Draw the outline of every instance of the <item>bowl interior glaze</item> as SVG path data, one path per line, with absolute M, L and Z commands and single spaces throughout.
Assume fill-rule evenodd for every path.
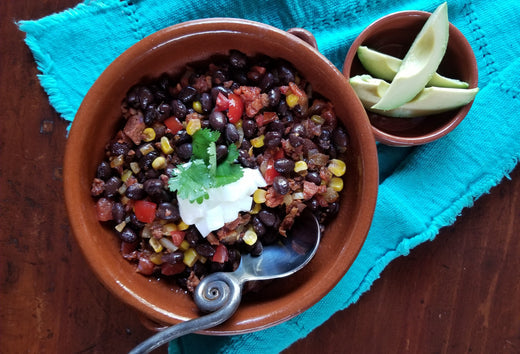
M 120 117 L 120 103 L 131 86 L 148 77 L 156 77 L 165 72 L 175 75 L 181 73 L 187 64 L 207 59 L 214 55 L 227 54 L 230 49 L 237 49 L 249 55 L 262 54 L 286 59 L 313 84 L 314 90 L 323 94 L 334 103 L 337 115 L 350 133 L 350 151 L 347 162 L 348 169 L 338 217 L 328 226 L 315 258 L 302 270 L 289 278 L 273 281 L 257 294 L 246 294 L 236 314 L 224 324 L 202 332 L 215 335 L 246 333 L 275 325 L 291 318 L 307 309 L 324 296 L 344 275 L 356 257 L 366 237 L 372 218 L 377 194 L 378 172 L 375 142 L 366 113 L 343 75 L 315 49 L 295 36 L 260 23 L 231 19 L 206 19 L 179 24 L 160 31 L 146 38 L 127 50 L 106 69 L 87 94 L 72 125 L 66 151 L 64 171 L 65 198 L 70 221 L 76 238 L 88 262 L 104 285 L 121 300 L 137 310 L 147 318 L 159 324 L 169 325 L 200 316 L 192 298 L 173 283 L 139 275 L 134 266 L 122 258 L 119 252 L 119 242 L 112 232 L 97 221 L 90 188 L 97 166 L 104 156 L 104 146 L 116 131 Z
M 356 54 L 357 49 L 362 45 L 402 59 L 405 55 L 426 21 L 431 14 L 423 11 L 404 11 L 391 14 L 381 18 L 370 25 L 358 36 L 351 46 L 344 62 L 343 73 L 348 78 L 358 75 L 368 73 L 361 64 Z M 399 118 L 387 117 L 367 111 L 376 140 L 388 145 L 401 146 L 421 145 L 438 139 L 453 130 L 464 118 L 473 102 L 460 108 L 436 115 L 413 118 Z M 454 25 L 450 23 L 448 46 L 444 57 L 438 68 L 437 72 L 444 76 L 461 80 L 469 83 L 470 89 L 478 86 L 478 70 L 476 60 L 472 48 L 464 36 Z

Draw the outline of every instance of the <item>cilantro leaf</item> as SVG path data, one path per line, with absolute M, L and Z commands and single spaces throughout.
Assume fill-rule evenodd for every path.
M 215 176 L 217 167 L 217 163 L 216 144 L 213 142 L 211 142 L 207 149 L 208 155 L 208 167 L 210 176 Z
M 240 165 L 235 162 L 239 155 L 237 147 L 232 143 L 228 148 L 228 153 L 226 159 L 218 165 L 216 169 L 215 180 L 215 187 L 222 186 L 236 181 L 240 179 L 243 175 L 243 171 Z
M 191 202 L 197 201 L 200 205 L 204 199 L 208 199 L 209 197 L 207 190 L 212 184 L 212 179 L 208 172 L 208 168 L 202 159 L 192 160 L 188 167 L 182 166 L 177 166 L 168 182 L 169 189 L 173 192 L 177 191 L 178 198 L 187 199 Z
M 194 159 L 202 159 L 207 164 L 209 164 L 210 154 L 208 151 L 209 146 L 217 141 L 220 136 L 220 132 L 208 129 L 209 128 L 198 129 L 193 135 L 192 138 L 192 151 Z

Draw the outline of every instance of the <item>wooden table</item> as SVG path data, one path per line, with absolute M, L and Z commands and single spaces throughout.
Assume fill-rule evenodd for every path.
M 66 214 L 62 189 L 62 162 L 66 140 L 66 124 L 50 106 L 36 76 L 38 72 L 31 53 L 23 41 L 24 35 L 15 27 L 14 20 L 33 19 L 74 6 L 79 0 L 0 1 L 1 22 L 0 93 L 0 180 L 0 238 L 2 246 L 0 252 L 0 353 L 74 353 L 125 352 L 151 334 L 140 322 L 135 314 L 104 289 L 88 267 L 71 233 Z M 520 353 L 520 169 L 516 168 L 511 177 L 476 202 L 473 208 L 464 210 L 454 226 L 443 229 L 435 241 L 426 243 L 414 249 L 408 257 L 394 260 L 357 304 L 335 315 L 307 337 L 287 349 L 286 353 L 314 352 L 375 353 L 445 353 Z

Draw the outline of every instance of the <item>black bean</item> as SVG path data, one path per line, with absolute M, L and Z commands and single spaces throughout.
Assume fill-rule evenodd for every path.
M 294 170 L 295 164 L 294 160 L 286 158 L 282 158 L 277 160 L 274 162 L 274 169 L 278 172 L 282 174 L 287 175 L 289 174 Z
M 316 211 L 320 208 L 320 204 L 316 198 L 312 198 L 306 203 L 308 207 L 311 211 Z
M 122 241 L 129 243 L 134 243 L 136 240 L 137 242 L 137 235 L 135 231 L 129 227 L 125 227 L 121 233 L 119 235 Z
M 126 99 L 127 102 L 131 107 L 138 108 L 139 104 L 139 87 L 135 86 L 134 86 L 127 92 Z
M 255 168 L 257 165 L 256 160 L 253 156 L 249 156 L 249 155 L 248 151 L 240 149 L 238 151 L 239 154 L 238 161 L 243 167 L 250 168 Z
M 212 82 L 217 85 L 219 85 L 229 80 L 226 73 L 222 70 L 217 70 L 213 73 L 212 78 Z
M 144 109 L 150 105 L 154 100 L 154 96 L 152 92 L 149 88 L 145 87 L 141 87 L 139 90 L 138 95 L 139 97 L 140 107 Z
M 226 127 L 225 133 L 226 139 L 228 143 L 233 143 L 238 141 L 239 139 L 239 134 L 235 125 L 231 123 L 228 123 Z
M 229 93 L 232 93 L 232 91 L 222 86 L 216 86 L 211 89 L 211 94 L 212 102 L 215 103 L 219 94 L 220 93 L 221 93 L 226 97 L 228 97 Z
M 232 77 L 235 82 L 236 83 L 240 85 L 245 85 L 249 82 L 248 81 L 247 73 L 241 70 L 237 70 L 232 73 Z
M 191 142 L 192 140 L 191 136 L 183 129 L 184 130 L 180 130 L 177 134 L 175 134 L 172 140 L 172 143 L 177 146 L 181 145 L 185 143 Z
M 121 142 L 116 141 L 111 144 L 111 154 L 116 156 L 120 155 L 124 155 L 127 154 L 130 149 L 127 143 Z
M 271 148 L 278 147 L 281 143 L 282 136 L 283 135 L 278 132 L 274 131 L 270 131 L 265 134 L 264 139 L 264 143 L 266 147 Z
M 161 103 L 157 108 L 157 119 L 160 123 L 170 117 L 171 113 L 171 109 L 170 105 L 166 103 Z
M 163 182 L 159 179 L 147 179 L 143 184 L 144 191 L 150 196 L 153 196 L 160 195 L 163 190 L 164 190 L 163 186 Z
M 184 258 L 184 253 L 181 251 L 173 251 L 175 252 L 167 253 L 163 253 L 161 257 L 162 261 L 165 262 L 172 264 L 174 264 L 182 262 Z
M 284 123 L 278 120 L 272 122 L 267 126 L 267 130 L 270 131 L 278 132 L 281 135 L 283 135 L 285 130 L 285 126 Z
M 174 203 L 167 202 L 163 202 L 158 205 L 156 212 L 156 216 L 161 219 L 169 221 L 172 221 L 176 223 L 180 221 L 181 218 L 180 215 L 178 206 L 173 204 Z
M 247 73 L 247 77 L 250 82 L 256 85 L 260 80 L 262 78 L 262 74 L 259 72 L 255 70 L 252 70 Z
M 318 139 L 318 146 L 322 149 L 326 151 L 330 149 L 331 145 L 331 133 L 329 130 L 323 129 Z
M 248 139 L 254 138 L 256 134 L 257 129 L 257 125 L 255 121 L 251 119 L 246 119 L 244 120 L 243 121 L 242 126 L 244 133 L 244 137 L 246 137 Z
M 297 123 L 296 125 L 295 123 L 291 129 L 291 133 L 301 137 L 306 137 L 306 130 L 302 123 Z
M 181 159 L 186 161 L 190 159 L 192 155 L 193 150 L 192 143 L 185 143 L 179 146 L 178 146 L 176 150 L 177 154 Z
M 288 85 L 290 81 L 291 82 L 295 82 L 295 76 L 293 71 L 288 65 L 284 64 L 282 64 L 278 69 L 278 76 L 280 80 L 280 83 L 284 85 Z
M 279 88 L 275 87 L 277 88 L 270 89 L 267 93 L 268 101 L 268 105 L 270 108 L 274 108 L 278 106 L 279 105 L 281 96 Z
M 155 158 L 157 158 L 159 155 L 160 154 L 156 151 L 152 151 L 145 155 L 140 158 L 138 163 L 140 167 L 140 168 L 145 170 L 150 169 Z
M 240 149 L 244 150 L 249 151 L 249 150 L 252 146 L 249 140 L 245 139 L 241 142 Z
M 142 199 L 146 196 L 146 192 L 145 192 L 142 184 L 138 183 L 131 184 L 133 185 L 128 186 L 125 193 L 126 197 L 127 197 L 133 200 L 138 200 Z
M 182 88 L 178 95 L 178 99 L 182 101 L 185 105 L 194 101 L 197 95 L 197 91 L 194 87 L 190 86 L 185 86 L 187 87 Z
M 193 246 L 197 244 L 202 239 L 202 235 L 200 233 L 196 228 L 192 227 L 191 227 L 187 229 L 185 233 L 185 239 L 189 244 Z
M 228 153 L 228 147 L 225 145 L 221 144 L 216 146 L 216 152 L 217 162 L 219 162 L 223 161 L 226 157 Z
M 236 50 L 231 50 L 230 53 L 229 57 L 229 61 L 232 67 L 237 68 L 245 68 L 245 67 L 247 63 L 247 58 L 245 54 Z
M 298 135 L 299 134 L 294 133 L 290 133 L 289 136 L 289 140 L 290 144 L 294 147 L 298 147 L 298 146 L 302 145 L 303 141 L 303 138 Z
M 112 175 L 112 171 L 110 165 L 107 161 L 103 161 L 98 165 L 96 173 L 96 177 L 104 181 L 105 181 Z
M 262 241 L 257 240 L 254 245 L 253 245 L 251 250 L 250 253 L 252 256 L 256 257 L 261 255 L 263 251 L 263 246 L 261 242 Z
M 252 220 L 252 224 L 254 231 L 258 234 L 256 235 L 261 236 L 265 234 L 267 230 L 265 225 L 262 222 L 258 216 L 254 216 Z
M 113 204 L 112 209 L 112 216 L 116 223 L 121 223 L 125 218 L 125 212 L 123 204 L 119 202 L 117 202 Z
M 187 113 L 187 108 L 184 103 L 180 100 L 176 99 L 171 102 L 171 114 L 179 119 L 184 119 Z
M 142 229 L 145 225 L 146 224 L 138 220 L 135 214 L 135 213 L 132 212 L 130 215 L 130 223 L 133 228 L 138 230 Z
M 258 217 L 263 224 L 269 227 L 271 227 L 275 225 L 276 221 L 276 216 L 273 212 L 263 209 L 258 213 Z
M 259 85 L 259 86 L 263 92 L 264 92 L 272 88 L 275 82 L 275 80 L 274 76 L 272 72 L 267 72 L 263 77 Z
M 340 128 L 336 128 L 333 133 L 333 143 L 338 150 L 340 150 L 340 152 L 344 152 L 347 146 L 348 142 L 348 138 L 347 134 L 344 129 Z
M 159 115 L 158 113 L 153 106 L 151 106 L 147 109 L 145 110 L 143 119 L 145 124 L 147 125 L 151 125 L 157 119 Z
M 113 176 L 108 179 L 105 183 L 105 196 L 109 198 L 114 197 L 118 192 L 119 187 L 121 186 L 122 182 L 118 177 Z
M 273 181 L 273 187 L 276 192 L 282 195 L 283 195 L 287 194 L 290 190 L 289 182 L 288 181 L 285 177 L 281 176 L 276 176 Z
M 212 100 L 210 94 L 205 92 L 201 94 L 199 100 L 201 104 L 202 112 L 205 114 L 209 113 L 211 111 L 212 105 Z
M 204 257 L 208 258 L 213 256 L 215 252 L 215 250 L 210 244 L 206 243 L 200 243 L 202 244 L 197 244 L 195 247 L 196 253 Z
M 240 255 L 240 251 L 234 248 L 230 248 L 229 250 L 228 248 L 228 262 L 227 262 L 229 265 L 230 266 L 229 271 L 234 271 L 239 266 L 241 257 Z
M 305 177 L 307 181 L 311 182 L 317 185 L 320 185 L 321 183 L 321 178 L 319 173 L 315 171 L 309 171 Z
M 153 169 L 149 169 L 145 171 L 144 170 L 144 175 L 145 179 L 153 179 L 158 177 L 159 175 L 160 177 L 160 172 L 152 168 Z
M 215 111 L 211 112 L 208 118 L 210 124 L 213 129 L 218 131 L 223 132 L 226 127 L 227 121 L 227 119 L 224 113 L 219 111 Z

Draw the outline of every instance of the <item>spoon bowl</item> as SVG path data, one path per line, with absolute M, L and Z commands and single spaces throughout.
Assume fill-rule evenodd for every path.
M 308 264 L 315 254 L 319 244 L 321 235 L 318 220 L 307 208 L 301 214 L 296 220 L 286 239 L 282 242 L 267 245 L 260 256 L 242 255 L 239 267 L 233 272 L 220 272 L 211 274 L 204 278 L 197 287 L 194 296 L 195 302 L 201 311 L 209 314 L 172 326 L 154 335 L 141 343 L 129 353 L 133 354 L 148 353 L 174 339 L 189 333 L 195 332 L 212 327 L 224 322 L 234 314 L 240 303 L 242 295 L 242 289 L 245 282 L 267 280 L 286 277 L 298 271 Z

